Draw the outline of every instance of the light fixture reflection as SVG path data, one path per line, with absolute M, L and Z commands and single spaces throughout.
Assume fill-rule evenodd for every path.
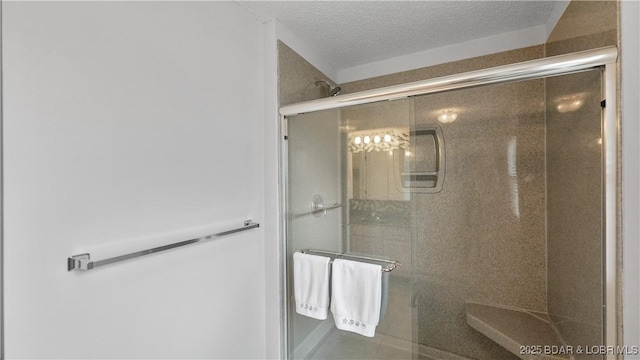
M 458 115 L 457 113 L 453 112 L 453 110 L 445 110 L 441 112 L 443 113 L 438 114 L 437 117 L 438 121 L 442 123 L 450 123 L 456 120 Z
M 561 97 L 556 100 L 556 109 L 561 113 L 573 112 L 581 108 L 584 104 L 585 93 L 580 93 Z
M 384 151 L 388 151 L 396 149 L 407 149 L 410 143 L 410 132 L 409 128 L 400 128 L 394 127 L 392 128 L 386 128 L 359 130 L 350 132 L 348 138 L 348 144 L 349 150 L 353 153 L 359 152 Z

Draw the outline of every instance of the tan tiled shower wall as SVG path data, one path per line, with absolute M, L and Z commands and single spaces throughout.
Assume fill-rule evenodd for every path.
M 323 79 L 331 82 L 328 77 L 308 62 L 285 44 L 278 40 L 278 80 L 279 102 L 280 106 L 327 97 L 328 94 L 326 86 L 316 86 L 315 81 Z
M 592 344 L 599 345 L 602 341 L 602 265 L 602 181 L 600 103 L 600 72 L 594 71 L 547 79 L 547 183 L 548 205 L 548 311 L 566 342 L 572 345 Z M 557 110 L 557 100 L 570 94 L 583 94 L 584 105 L 576 111 L 562 113 Z
M 603 337 L 602 326 L 602 248 L 601 179 L 602 171 L 600 118 L 601 114 L 600 74 L 595 72 L 546 79 L 547 129 L 547 188 L 549 200 L 548 213 L 548 312 L 566 342 L 575 345 L 600 345 Z M 618 44 L 619 18 L 619 1 L 572 1 L 561 18 L 546 44 L 546 55 L 551 56 Z M 575 111 L 560 113 L 557 108 L 558 101 L 569 96 L 579 96 L 585 105 Z M 608 99 L 607 106 L 617 106 L 617 101 Z
M 618 38 L 619 26 L 618 15 L 619 1 L 579 1 L 573 0 L 569 5 L 549 37 L 545 47 L 546 56 L 553 56 L 592 49 L 618 44 Z
M 361 224 L 351 226 L 351 243 L 354 249 L 383 253 L 404 247 L 394 255 L 413 265 L 412 269 L 403 268 L 397 275 L 414 274 L 414 313 L 418 316 L 414 331 L 420 344 L 474 358 L 490 358 L 511 359 L 516 357 L 466 324 L 465 301 L 488 302 L 546 312 L 544 124 L 544 80 L 537 80 L 450 92 L 414 98 L 413 109 L 416 125 L 439 125 L 443 132 L 446 156 L 446 167 L 443 190 L 438 194 L 412 194 L 402 231 L 397 224 L 367 225 L 372 228 L 364 231 Z M 543 57 L 543 46 L 528 48 L 340 85 L 345 92 L 359 91 Z M 436 116 L 441 110 L 455 108 L 459 119 L 449 124 L 438 123 Z M 387 233 L 403 234 L 413 225 L 416 231 L 413 248 Z M 354 110 L 349 110 L 350 118 L 358 118 Z
M 437 109 L 461 108 L 457 121 L 441 125 L 444 136 L 447 159 L 445 180 L 442 192 L 438 194 L 419 194 L 412 199 L 416 204 L 416 272 L 419 278 L 416 286 L 420 295 L 419 320 L 419 339 L 422 344 L 475 358 L 509 358 L 469 327 L 462 317 L 465 301 L 499 304 L 540 311 L 546 311 L 544 132 L 544 84 L 542 80 L 482 87 L 415 98 L 416 124 L 436 124 Z

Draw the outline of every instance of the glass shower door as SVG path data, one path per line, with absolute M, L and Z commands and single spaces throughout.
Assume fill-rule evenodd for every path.
M 539 350 L 555 356 L 554 350 L 579 359 L 601 359 L 602 353 L 584 354 L 585 347 L 596 348 L 604 344 L 604 222 L 603 105 L 601 97 L 602 70 L 596 69 L 556 77 L 488 85 L 297 116 L 288 118 L 288 223 L 287 247 L 290 265 L 293 252 L 307 248 L 398 260 L 403 264 L 385 277 L 382 316 L 373 339 L 336 329 L 331 318 L 321 321 L 302 317 L 289 307 L 289 353 L 291 358 L 332 359 L 517 359 Z M 322 196 L 329 210 L 313 214 L 310 205 L 316 194 Z M 293 294 L 288 272 L 289 294 Z
M 339 251 L 343 248 L 342 219 L 342 208 L 340 207 L 321 213 L 314 214 L 311 203 L 321 197 L 324 203 L 342 204 L 340 137 L 340 111 L 327 111 L 298 116 L 288 121 L 288 131 L 286 144 L 288 149 L 287 200 L 287 240 L 286 245 L 287 255 L 288 323 L 288 335 L 289 355 L 290 359 L 303 359 L 309 357 L 331 330 L 333 326 L 331 318 L 323 321 L 300 315 L 296 313 L 293 288 L 292 257 L 294 252 L 304 249 L 316 249 L 330 251 Z
M 411 171 L 411 133 L 413 118 L 413 100 L 402 100 L 343 109 L 310 113 L 287 118 L 286 162 L 287 202 L 287 238 L 288 340 L 289 359 L 413 359 L 413 315 L 411 298 L 412 242 L 411 192 L 407 185 Z M 292 265 L 294 251 L 312 249 L 359 256 L 360 261 L 385 265 L 385 262 L 366 260 L 361 257 L 398 261 L 401 265 L 390 272 L 383 272 L 380 320 L 374 338 L 336 329 L 331 313 L 327 320 L 317 320 L 296 313 L 293 296 Z M 327 210 L 315 211 L 313 206 L 321 200 Z
M 600 354 L 585 356 L 584 347 L 603 345 L 603 195 L 601 71 L 598 69 L 562 76 L 478 87 L 414 97 L 416 128 L 438 123 L 443 132 L 447 157 L 445 182 L 441 192 L 413 196 L 415 224 L 414 293 L 417 309 L 416 340 L 420 345 L 420 356 L 430 359 L 516 359 L 532 355 L 539 350 L 543 355 L 592 359 L 603 358 Z

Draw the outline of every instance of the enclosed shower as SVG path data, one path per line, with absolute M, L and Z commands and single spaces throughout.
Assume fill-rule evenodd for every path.
M 615 98 L 615 48 L 604 48 L 318 100 L 282 107 L 282 113 L 283 255 L 287 260 L 283 273 L 286 354 L 291 359 L 519 359 L 598 359 L 608 355 L 597 346 L 616 345 L 615 277 L 617 120 L 615 106 L 606 101 Z M 332 319 L 319 320 L 299 315 L 294 309 L 292 256 L 297 251 L 382 265 L 383 270 L 380 320 L 374 338 L 336 329 Z

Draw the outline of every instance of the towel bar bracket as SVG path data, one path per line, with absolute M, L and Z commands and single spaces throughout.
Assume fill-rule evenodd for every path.
M 80 270 L 89 270 L 88 265 L 90 262 L 90 254 L 88 253 L 83 253 L 85 254 L 80 254 L 72 256 L 68 258 L 68 266 L 67 270 L 69 271 L 77 269 Z

